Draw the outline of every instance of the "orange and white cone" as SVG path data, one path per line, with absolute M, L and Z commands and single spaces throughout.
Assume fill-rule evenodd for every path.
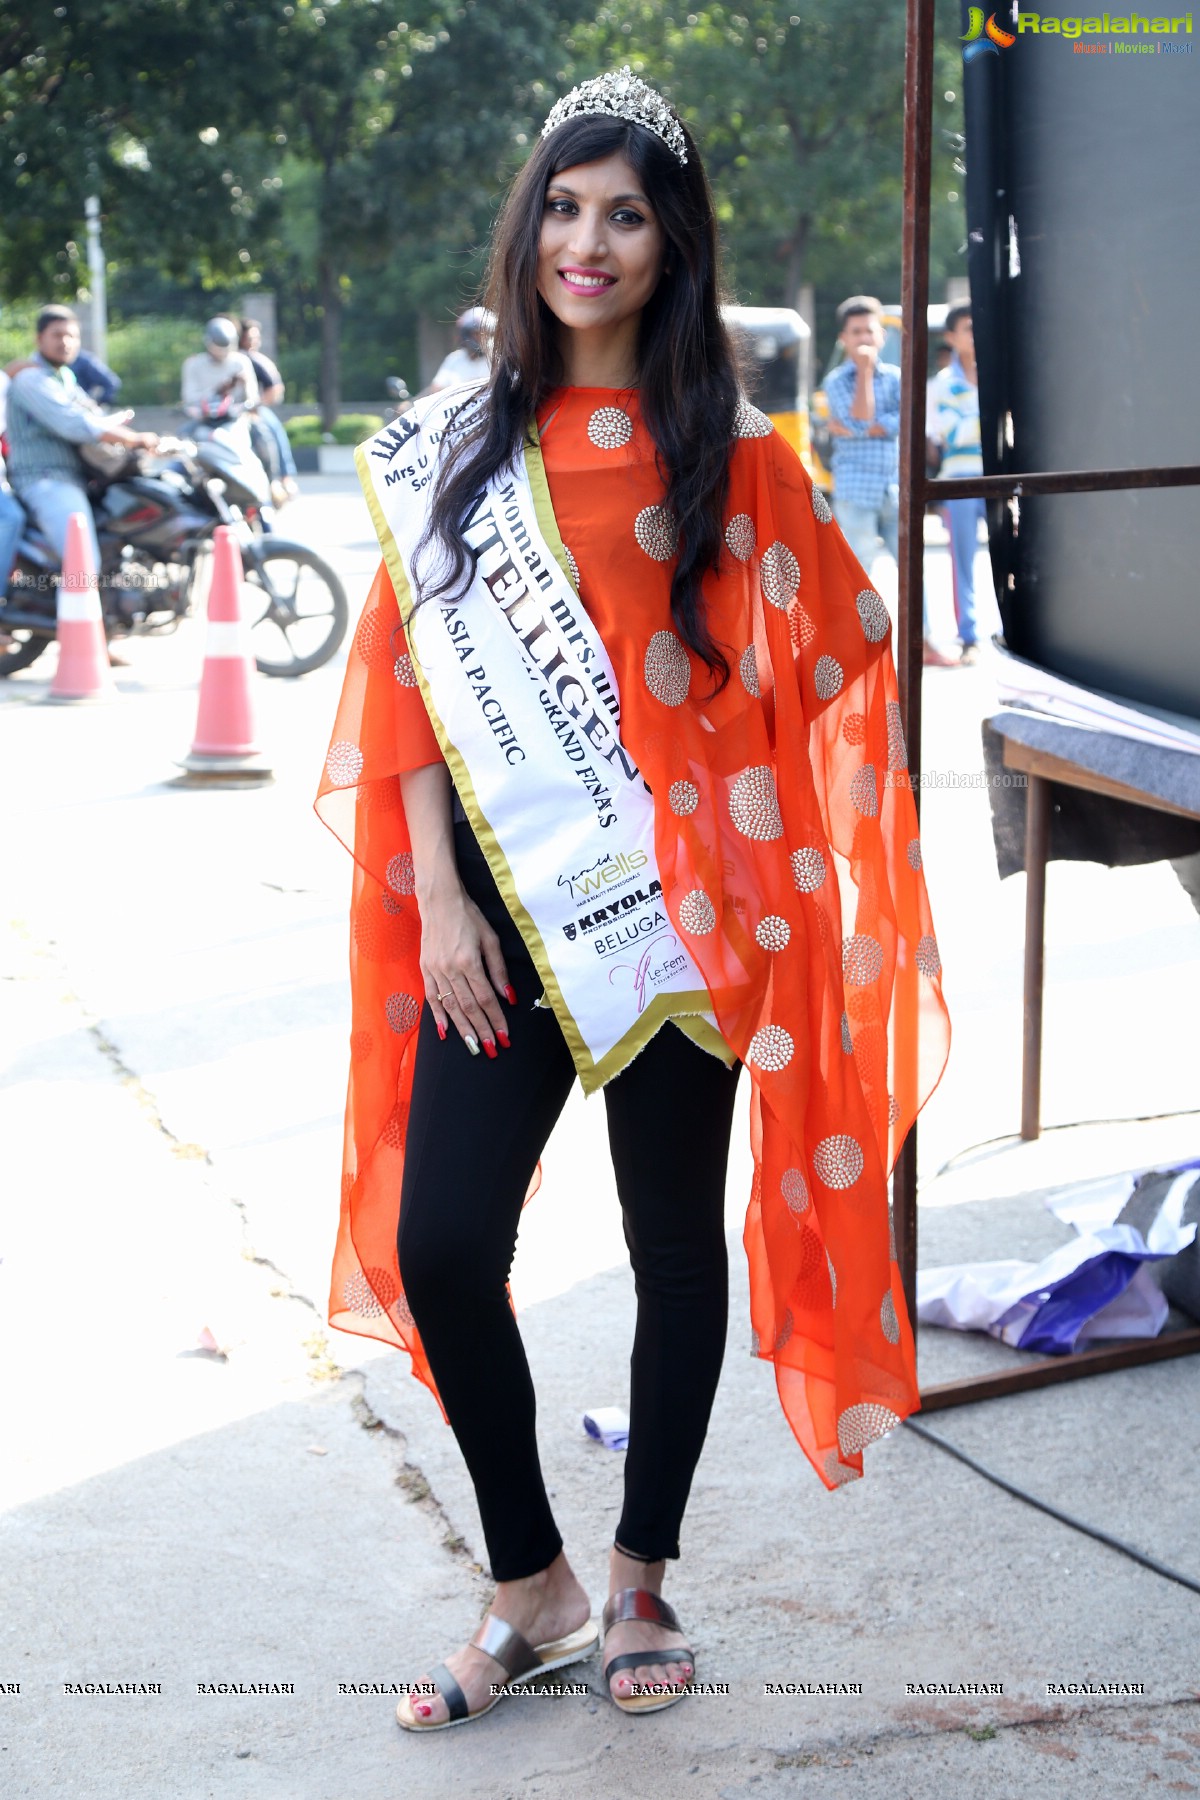
M 241 615 L 242 562 L 235 533 L 224 525 L 214 531 L 213 567 L 208 599 L 205 661 L 201 679 L 196 733 L 191 750 L 181 766 L 192 776 L 273 778 L 257 744 L 252 691 L 256 675 L 254 654 L 249 641 L 249 629 Z
M 57 605 L 56 637 L 59 648 L 58 664 L 47 697 L 51 701 L 110 700 L 117 695 L 108 654 L 91 539 L 85 515 L 79 511 L 69 516 Z

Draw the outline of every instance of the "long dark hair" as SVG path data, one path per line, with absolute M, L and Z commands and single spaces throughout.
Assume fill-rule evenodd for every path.
M 666 242 L 666 271 L 640 317 L 638 351 L 640 412 L 655 444 L 667 504 L 679 528 L 678 554 L 672 580 L 671 609 L 678 632 L 724 686 L 729 664 L 706 626 L 702 580 L 721 560 L 734 417 L 740 391 L 736 355 L 720 316 L 721 286 L 717 235 L 711 194 L 698 152 L 685 127 L 686 166 L 652 131 L 602 114 L 569 119 L 538 143 L 507 195 L 493 234 L 484 301 L 497 319 L 488 391 L 476 425 L 444 448 L 428 523 L 416 555 L 438 550 L 436 576 L 421 584 L 421 599 L 462 597 L 474 563 L 461 529 L 478 495 L 497 474 L 514 466 L 538 406 L 563 377 L 554 316 L 537 292 L 537 260 L 546 189 L 554 173 L 621 153 L 631 164 L 662 228 Z

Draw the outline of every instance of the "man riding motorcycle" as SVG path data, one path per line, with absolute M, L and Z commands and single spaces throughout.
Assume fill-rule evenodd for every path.
M 475 306 L 462 313 L 456 321 L 456 347 L 442 362 L 423 394 L 486 377 L 490 369 L 489 352 L 495 325 L 494 317 L 483 307 Z
M 133 430 L 125 423 L 129 413 L 107 416 L 79 387 L 70 367 L 81 346 L 77 315 L 64 305 L 44 306 L 36 318 L 36 351 L 32 359 L 15 373 L 8 394 L 7 440 L 9 480 L 30 519 L 51 544 L 61 565 L 65 549 L 68 521 L 72 513 L 83 513 L 90 534 L 95 565 L 99 569 L 100 552 L 85 483 L 87 474 L 77 446 L 97 441 L 153 451 L 159 441 L 155 434 Z
M 337 573 L 308 545 L 283 539 L 271 529 L 269 484 L 262 465 L 251 451 L 244 398 L 254 378 L 245 379 L 240 353 L 229 359 L 233 321 L 215 321 L 210 338 L 218 353 L 199 357 L 201 382 L 190 370 L 185 377 L 184 396 L 196 424 L 186 442 L 125 429 L 123 418 L 109 419 L 73 389 L 68 362 L 79 342 L 76 321 L 65 308 L 40 322 L 39 356 L 13 384 L 30 390 L 30 416 L 16 413 L 14 473 L 21 476 L 30 512 L 42 495 L 34 477 L 46 477 L 43 412 L 54 426 L 63 527 L 52 545 L 34 531 L 18 542 L 9 596 L 0 607 L 0 680 L 30 667 L 54 639 L 59 575 L 66 519 L 78 509 L 94 529 L 103 626 L 109 640 L 170 632 L 193 611 L 198 580 L 218 527 L 231 526 L 238 535 L 243 569 L 243 601 L 259 670 L 289 679 L 321 666 L 335 654 L 346 632 L 349 606 Z M 157 466 L 147 466 L 135 452 L 155 449 Z M 40 464 L 30 453 L 35 438 L 43 453 Z M 46 525 L 49 514 L 39 506 L 38 519 Z
M 238 349 L 238 328 L 230 318 L 220 315 L 209 320 L 204 331 L 205 349 L 183 361 L 181 380 L 181 405 L 188 416 L 194 420 L 213 421 L 234 417 L 258 404 L 259 394 L 258 382 L 250 357 Z
M 268 469 L 257 454 L 252 437 L 252 420 L 260 399 L 259 383 L 250 357 L 238 348 L 239 328 L 229 316 L 218 315 L 208 321 L 204 333 L 206 349 L 186 359 L 182 366 L 181 409 L 198 424 L 197 436 L 206 436 L 221 446 L 262 508 L 269 509 L 272 500 L 287 497 L 274 494 Z M 264 521 L 269 521 L 269 512 L 264 512 Z

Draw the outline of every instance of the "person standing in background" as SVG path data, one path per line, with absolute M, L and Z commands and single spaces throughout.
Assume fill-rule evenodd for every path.
M 102 361 L 86 350 L 81 349 L 71 366 L 78 386 L 93 399 L 103 406 L 109 406 L 114 402 L 122 386 L 121 378 Z
M 298 495 L 297 468 L 285 426 L 273 408 L 282 403 L 285 393 L 283 378 L 277 365 L 263 352 L 261 323 L 255 318 L 242 318 L 239 322 L 239 349 L 249 358 L 259 384 L 259 405 L 251 426 L 256 451 L 272 478 L 273 497 L 277 505 Z
M 949 366 L 953 353 L 949 345 L 944 341 L 936 347 L 935 355 L 936 369 L 926 382 L 926 404 L 927 450 L 932 446 L 928 426 L 937 406 L 937 377 Z M 926 462 L 927 474 L 931 479 L 937 474 L 940 463 L 940 446 L 933 446 L 933 457 L 927 456 Z
M 933 382 L 933 403 L 928 422 L 928 436 L 943 448 L 938 479 L 963 479 L 983 474 L 977 371 L 970 306 L 962 303 L 949 309 L 944 336 L 952 354 L 948 367 L 940 371 Z M 955 611 L 962 648 L 960 662 L 970 666 L 980 659 L 974 575 L 979 523 L 986 520 L 985 501 L 978 497 L 949 499 L 941 503 L 950 537 L 954 585 Z
M 879 539 L 898 566 L 900 369 L 878 359 L 884 340 L 881 303 L 874 296 L 854 295 L 845 300 L 838 309 L 839 340 L 846 355 L 842 364 L 826 379 L 833 482 L 832 511 L 854 555 L 869 574 Z M 949 667 L 954 659 L 948 658 L 932 643 L 927 612 L 923 615 L 924 665 Z

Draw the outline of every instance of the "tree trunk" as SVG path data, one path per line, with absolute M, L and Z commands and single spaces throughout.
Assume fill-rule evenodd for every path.
M 806 215 L 799 218 L 789 247 L 782 305 L 799 311 L 800 293 L 804 277 L 807 242 L 810 226 L 810 218 Z
M 323 431 L 332 431 L 338 416 L 341 401 L 340 336 L 342 301 L 338 270 L 332 256 L 327 253 L 318 257 L 318 300 L 321 313 L 321 347 L 319 389 L 321 409 L 321 427 Z

